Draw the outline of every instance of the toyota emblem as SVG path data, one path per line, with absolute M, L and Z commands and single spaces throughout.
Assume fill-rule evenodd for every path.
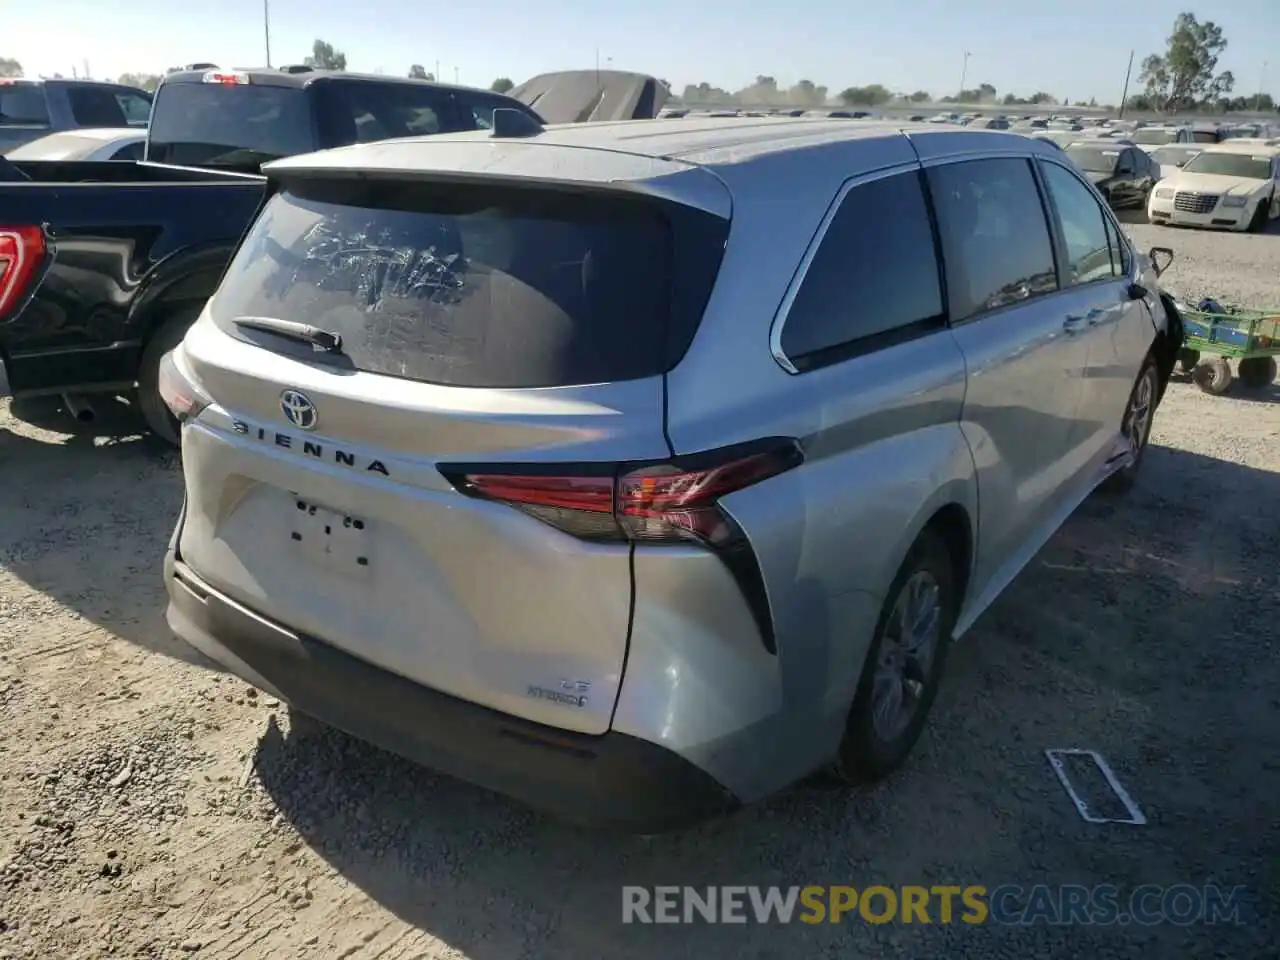
M 318 414 L 314 403 L 304 394 L 298 390 L 288 389 L 283 392 L 280 399 L 281 409 L 285 419 L 298 428 L 302 430 L 310 431 L 316 428 L 318 421 Z

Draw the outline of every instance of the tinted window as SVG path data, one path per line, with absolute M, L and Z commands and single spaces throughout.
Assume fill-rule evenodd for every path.
M 1234 177 L 1263 180 L 1270 179 L 1272 158 L 1264 155 L 1252 155 L 1245 153 L 1211 152 L 1206 151 L 1199 154 L 1184 164 L 1183 171 L 1190 173 L 1219 174 Z
M 930 169 L 929 181 L 942 237 L 953 320 L 959 320 L 1055 290 L 1057 285 L 1052 245 L 1042 203 L 1028 160 L 992 159 L 960 162 Z
M 1110 174 L 1114 172 L 1120 159 L 1122 151 L 1118 148 L 1106 148 L 1073 144 L 1066 148 L 1066 153 L 1079 168 L 1088 172 L 1092 172 Z
M 463 386 L 514 387 L 555 386 L 632 379 L 659 374 L 674 365 L 692 337 L 719 263 L 728 224 L 716 217 L 710 235 L 690 248 L 657 204 L 629 198 L 585 197 L 525 189 L 336 181 L 273 197 L 246 237 L 210 306 L 215 319 L 225 330 L 291 356 L 299 345 L 267 335 L 244 334 L 232 321 L 243 314 L 301 320 L 343 336 L 345 357 L 335 359 L 362 370 L 405 379 Z
M 464 112 L 468 114 L 475 127 L 481 129 L 491 129 L 493 111 L 499 108 L 519 110 L 542 122 L 533 112 L 515 100 L 460 92 L 457 96 L 459 105 Z
M 130 125 L 146 125 L 149 120 L 151 108 L 151 99 L 142 95 L 126 91 L 116 91 L 115 95 L 127 122 Z
M 782 352 L 800 370 L 838 358 L 846 347 L 865 338 L 930 321 L 940 322 L 943 312 L 937 255 L 920 175 L 914 171 L 864 183 L 849 190 L 829 224 L 788 311 L 781 334 Z
M 245 84 L 195 83 L 163 83 L 157 92 L 149 130 L 150 144 L 148 158 L 156 162 L 198 166 L 222 166 L 253 169 L 264 162 L 317 149 L 307 97 L 302 88 Z
M 12 84 L 0 83 L 0 126 L 13 125 L 48 125 L 49 117 L 43 86 L 32 83 L 16 83 Z
M 471 124 L 459 128 L 455 120 L 448 91 L 429 83 L 394 83 L 339 81 L 316 86 L 324 143 L 329 146 L 413 136 L 427 135 L 459 129 L 472 129 Z
M 127 126 L 127 120 L 123 109 L 113 90 L 107 87 L 80 85 L 70 85 L 65 88 L 67 98 L 75 123 L 84 127 L 120 127 Z
M 1078 179 L 1059 165 L 1044 162 L 1041 166 L 1065 240 L 1068 269 L 1066 280 L 1069 285 L 1088 283 L 1112 276 L 1112 256 L 1105 218 L 1091 191 Z

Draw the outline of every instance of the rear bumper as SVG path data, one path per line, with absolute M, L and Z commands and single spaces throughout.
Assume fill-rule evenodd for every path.
M 686 826 L 731 810 L 738 801 L 709 774 L 677 754 L 642 739 L 615 732 L 594 736 L 572 733 L 523 720 L 434 691 L 266 619 L 211 588 L 174 556 L 172 544 L 164 566 L 170 601 L 166 618 L 178 637 L 226 669 L 267 690 L 297 708 L 351 734 L 421 764 L 506 795 L 555 816 L 589 826 L 649 834 Z

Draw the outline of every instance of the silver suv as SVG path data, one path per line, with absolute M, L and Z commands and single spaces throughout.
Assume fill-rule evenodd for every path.
M 270 196 L 201 317 L 163 366 L 162 390 L 182 426 L 186 501 L 165 562 L 171 628 L 195 649 L 293 708 L 413 759 L 574 820 L 654 833 L 772 793 L 824 766 L 850 781 L 880 777 L 900 765 L 922 732 L 952 638 L 965 631 L 1094 487 L 1132 485 L 1180 338 L 1180 321 L 1156 286 L 1155 258 L 1136 253 L 1089 182 L 1053 147 L 1011 133 L 793 118 L 683 119 L 438 136 L 328 151 L 269 164 Z

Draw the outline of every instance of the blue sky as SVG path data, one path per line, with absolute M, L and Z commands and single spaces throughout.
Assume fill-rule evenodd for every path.
M 345 52 L 351 69 L 403 74 L 415 61 L 433 72 L 438 61 L 442 80 L 485 86 L 500 75 L 518 82 L 547 69 L 592 68 L 598 47 L 602 63 L 664 76 L 676 89 L 703 80 L 732 89 L 748 85 L 759 72 L 775 76 L 783 86 L 803 78 L 838 89 L 878 82 L 897 90 L 925 89 L 943 96 L 960 85 L 963 50 L 971 51 L 966 86 L 989 82 L 1001 91 L 1028 94 L 1041 88 L 1060 98 L 1118 101 L 1130 48 L 1136 49 L 1135 70 L 1146 53 L 1162 51 L 1170 26 L 1183 8 L 1222 25 L 1230 45 L 1220 66 L 1236 73 L 1236 94 L 1257 93 L 1267 59 L 1265 90 L 1280 97 L 1280 0 L 1217 0 L 1196 10 L 1187 0 L 1069 0 L 1043 4 L 1009 0 L 916 0 L 910 3 L 851 4 L 846 0 L 814 0 L 804 5 L 765 0 L 649 0 L 643 3 L 553 0 L 542 14 L 528 0 L 428 3 L 412 0 L 270 0 L 272 63 L 300 62 L 318 36 Z M 87 59 L 94 77 L 114 77 L 125 71 L 157 72 L 172 64 L 207 60 L 226 66 L 255 66 L 264 63 L 263 0 L 216 0 L 176 3 L 171 0 L 50 0 L 45 4 L 15 2 L 4 3 L 0 55 L 19 58 L 29 74 L 69 72 Z

